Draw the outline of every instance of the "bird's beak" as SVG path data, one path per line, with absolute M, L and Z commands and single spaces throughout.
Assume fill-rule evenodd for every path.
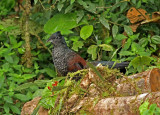
M 47 41 L 48 42 L 52 42 L 51 36 Z

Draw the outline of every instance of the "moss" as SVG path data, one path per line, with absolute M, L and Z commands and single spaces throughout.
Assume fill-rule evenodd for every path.
M 87 74 L 91 75 L 92 73 L 94 76 L 93 80 L 91 77 L 91 83 L 96 85 L 95 86 L 94 88 L 96 88 L 98 92 L 96 96 L 94 97 L 93 101 L 89 103 L 85 102 L 85 103 L 81 109 L 79 109 L 81 110 L 75 113 L 78 114 L 85 114 L 90 115 L 95 114 L 91 112 L 93 111 L 87 111 L 89 110 L 95 106 L 99 99 L 108 97 L 115 96 L 119 93 L 116 92 L 116 85 L 113 85 L 116 79 L 120 77 L 122 77 L 122 73 L 118 72 L 120 71 L 116 69 L 110 69 L 106 67 L 101 66 L 96 68 L 100 73 L 103 76 L 104 80 L 104 81 L 100 79 L 92 69 L 89 70 L 89 69 L 80 70 L 76 72 L 72 73 L 68 73 L 66 81 L 70 80 L 71 82 L 70 88 L 69 86 L 67 89 L 68 90 L 60 93 L 58 101 L 59 101 L 56 107 L 57 108 L 53 108 L 52 113 L 56 114 L 60 111 L 64 113 L 66 113 L 73 114 L 69 111 L 78 104 L 85 97 L 89 97 L 91 96 L 89 92 L 90 89 L 82 89 L 80 86 L 81 81 L 84 77 Z M 79 95 L 78 96 L 78 98 L 74 101 L 73 101 L 74 103 L 70 105 L 67 105 L 67 100 L 71 98 L 73 94 Z M 78 77 L 82 78 L 78 81 L 77 81 L 73 79 Z

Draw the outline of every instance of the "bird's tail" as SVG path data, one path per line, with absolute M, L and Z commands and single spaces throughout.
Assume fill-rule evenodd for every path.
M 117 63 L 113 61 L 95 61 L 91 62 L 91 63 L 96 66 L 99 64 L 102 64 L 104 66 L 108 66 L 108 68 L 112 68 L 125 69 L 125 66 L 126 68 L 129 64 L 129 62 L 125 62 Z

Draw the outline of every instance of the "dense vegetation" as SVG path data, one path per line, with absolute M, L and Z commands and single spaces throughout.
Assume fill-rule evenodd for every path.
M 152 19 L 152 13 L 159 11 L 160 2 L 156 0 L 86 0 L 18 0 L 1 0 L 0 3 L 0 76 L 0 114 L 20 114 L 21 108 L 24 103 L 25 102 L 30 100 L 37 96 L 40 96 L 44 88 L 50 80 L 48 79 L 56 78 L 56 72 L 52 62 L 51 51 L 52 45 L 46 42 L 46 41 L 52 33 L 59 31 L 63 34 L 69 47 L 78 52 L 81 56 L 87 60 L 110 60 L 119 62 L 122 61 L 129 61 L 130 63 L 126 73 L 127 75 L 132 74 L 156 67 L 160 68 L 160 61 L 159 57 L 160 53 L 160 34 L 159 23 L 155 22 L 142 24 L 134 31 L 130 28 L 131 22 L 127 17 L 127 13 L 130 8 L 135 7 L 137 10 L 141 8 L 145 10 L 147 15 Z

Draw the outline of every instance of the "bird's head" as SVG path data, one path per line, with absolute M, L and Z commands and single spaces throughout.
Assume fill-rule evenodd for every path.
M 66 44 L 64 37 L 61 35 L 60 31 L 59 31 L 51 35 L 51 37 L 46 41 L 49 42 L 53 43 L 54 46 L 58 46 L 63 44 L 67 45 Z

